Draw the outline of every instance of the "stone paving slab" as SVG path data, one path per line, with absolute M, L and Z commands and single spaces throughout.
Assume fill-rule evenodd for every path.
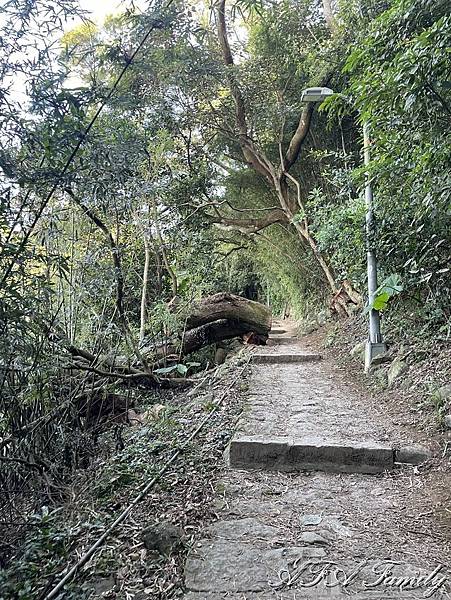
M 321 362 L 306 362 L 294 364 L 257 364 L 252 367 L 252 394 L 247 398 L 246 409 L 238 426 L 238 435 L 263 435 L 270 439 L 279 437 L 295 439 L 312 438 L 324 439 L 333 443 L 367 441 L 383 443 L 392 442 L 383 424 L 377 422 L 374 418 L 368 419 L 366 414 L 356 412 L 360 401 L 349 389 L 337 384 L 328 373 L 323 370 Z M 274 361 L 278 361 L 278 354 L 274 353 Z
M 231 541 L 222 539 L 210 540 L 206 539 L 197 543 L 195 548 L 187 558 L 185 583 L 187 588 L 192 591 L 203 592 L 248 592 L 271 591 L 271 578 L 274 583 L 278 583 L 278 574 L 280 570 L 287 568 L 290 562 L 298 560 L 307 561 L 307 560 L 325 558 L 325 551 L 320 548 L 288 547 L 276 548 L 267 547 L 263 549 L 254 543 L 248 543 L 235 540 Z
M 449 543 L 443 540 L 446 529 L 435 527 L 426 553 L 425 538 L 406 533 L 410 523 L 405 521 L 405 505 L 409 505 L 409 514 L 415 515 L 416 500 L 420 494 L 421 506 L 431 506 L 431 502 L 423 496 L 424 484 L 420 481 L 413 488 L 404 485 L 403 478 L 379 477 L 356 474 L 301 473 L 294 475 L 262 472 L 230 471 L 217 490 L 218 499 L 223 498 L 223 505 L 218 507 L 220 519 L 205 530 L 203 538 L 194 544 L 186 565 L 186 600 L 219 600 L 225 598 L 239 599 L 322 600 L 329 598 L 363 600 L 411 600 L 425 597 L 426 586 L 416 590 L 402 591 L 383 584 L 373 591 L 364 590 L 364 582 L 373 582 L 379 577 L 372 570 L 378 568 L 378 573 L 390 567 L 396 577 L 410 577 L 420 574 L 427 577 L 441 561 L 445 571 L 432 578 L 435 584 L 443 574 L 446 580 L 441 588 L 430 596 L 434 600 L 449 598 L 451 578 L 449 559 Z M 323 577 L 314 587 L 306 588 L 294 583 L 291 588 L 273 589 L 280 582 L 279 573 L 287 567 L 292 574 L 297 561 L 301 565 L 321 562 L 320 572 L 326 563 L 348 575 L 358 568 L 359 573 L 352 585 L 327 588 L 323 582 L 336 583 L 336 579 Z M 305 566 L 305 583 L 312 580 Z M 324 541 L 318 547 L 318 538 Z M 397 563 L 392 569 L 390 561 Z
M 270 336 L 268 340 L 267 339 L 266 347 L 276 347 L 282 345 L 291 345 L 296 344 L 298 340 L 294 337 L 276 336 Z
M 258 349 L 253 356 L 251 395 L 247 399 L 246 407 L 230 446 L 229 458 L 231 466 L 243 468 L 261 468 L 287 470 L 305 469 L 309 470 L 317 468 L 329 471 L 375 473 L 392 468 L 398 463 L 419 464 L 431 456 L 425 448 L 401 448 L 403 441 L 374 416 L 368 419 L 367 410 L 360 399 L 349 387 L 342 384 L 324 367 L 319 354 L 306 351 L 300 342 L 289 333 L 282 344 Z
M 351 594 L 347 591 L 343 591 L 337 588 L 327 588 L 323 589 L 313 588 L 305 588 L 301 590 L 297 589 L 280 592 L 276 590 L 261 592 L 225 592 L 221 593 L 191 592 L 184 596 L 185 600 L 224 600 L 228 599 L 233 600 L 327 600 L 331 599 L 342 600 L 408 600 L 424 598 L 419 592 L 412 594 L 405 593 L 401 594 L 384 590 L 383 592 L 379 591 L 367 591 L 355 594 Z
M 449 589 L 449 573 L 435 565 L 428 570 L 385 556 L 363 556 L 357 552 L 354 557 L 348 556 L 344 559 L 337 559 L 333 552 L 333 547 L 340 538 L 328 539 L 324 547 L 315 546 L 315 541 L 323 536 L 314 532 L 315 524 L 330 527 L 331 522 L 319 515 L 304 515 L 300 521 L 308 531 L 298 534 L 298 539 L 310 545 L 290 545 L 284 535 L 284 530 L 273 525 L 269 526 L 261 520 L 254 518 L 220 521 L 206 530 L 207 537 L 196 543 L 186 563 L 186 586 L 191 592 L 207 594 L 221 598 L 223 594 L 242 594 L 246 599 L 255 597 L 288 599 L 295 598 L 316 599 L 353 597 L 373 599 L 393 598 L 410 600 L 423 597 L 445 597 Z M 408 593 L 399 587 L 399 581 L 404 581 Z M 289 576 L 292 580 L 289 585 L 285 585 Z M 349 582 L 343 586 L 343 580 L 348 578 Z M 423 577 L 423 583 L 419 584 L 419 576 Z
M 402 600 L 412 600 L 412 598 L 423 598 L 417 593 L 415 596 L 406 594 L 404 596 L 386 591 L 382 593 L 380 591 L 372 592 L 368 591 L 352 595 L 348 592 L 342 591 L 336 588 L 322 590 L 305 588 L 301 591 L 298 589 L 281 592 L 275 591 L 260 592 L 256 593 L 242 592 L 232 593 L 228 592 L 222 593 L 202 593 L 191 592 L 184 596 L 185 600 L 286 600 L 327 600 L 331 599 L 342 600 Z

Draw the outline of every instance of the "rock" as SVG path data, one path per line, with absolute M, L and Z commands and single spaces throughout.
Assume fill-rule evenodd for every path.
M 388 353 L 384 352 L 373 357 L 373 358 L 371 362 L 371 366 L 377 366 L 391 361 L 391 358 Z
M 102 578 L 94 581 L 91 585 L 94 592 L 96 596 L 100 596 L 109 592 L 113 590 L 115 586 L 115 579 L 112 575 L 108 577 Z
M 451 384 L 446 384 L 437 390 L 435 394 L 440 403 L 445 404 L 451 404 Z
M 308 335 L 312 333 L 317 330 L 319 326 L 316 320 L 310 320 L 312 321 L 307 321 L 305 322 L 301 325 L 299 333 L 302 335 Z
M 363 341 L 358 343 L 351 349 L 350 354 L 352 357 L 357 358 L 363 361 L 364 361 L 365 355 L 365 349 L 366 343 L 367 342 Z
M 383 388 L 387 387 L 388 382 L 387 381 L 387 370 L 380 366 L 371 369 L 371 374 L 373 378 L 380 387 Z
M 422 446 L 418 445 L 412 445 L 403 447 L 396 451 L 395 462 L 412 464 L 413 465 L 418 465 L 432 457 L 431 456 L 431 452 L 426 448 Z
M 252 541 L 256 539 L 265 539 L 272 540 L 277 538 L 278 534 L 278 529 L 260 522 L 257 518 L 249 517 L 247 518 L 230 520 L 218 521 L 209 526 L 207 530 L 211 535 L 217 538 L 231 540 L 243 541 L 247 540 Z
M 160 404 L 156 404 L 147 409 L 141 416 L 141 422 L 147 422 L 157 420 L 161 417 L 165 409 L 165 405 Z
M 322 519 L 323 518 L 319 515 L 304 515 L 301 520 L 302 525 L 306 526 L 317 525 L 321 523 Z
M 219 365 L 224 363 L 227 356 L 227 352 L 228 351 L 223 348 L 217 348 L 214 359 L 216 365 Z
M 127 412 L 127 418 L 128 422 L 132 425 L 142 425 L 146 421 L 143 419 L 143 415 L 138 414 L 135 410 L 131 409 L 130 408 Z
M 451 414 L 449 414 L 444 417 L 444 424 L 446 428 L 451 429 Z
M 149 526 L 142 531 L 142 539 L 145 547 L 150 551 L 157 552 L 162 555 L 169 555 L 174 550 L 181 546 L 184 530 L 168 522 L 162 522 L 155 525 Z
M 403 375 L 407 372 L 408 368 L 408 364 L 399 357 L 396 357 L 390 366 L 388 373 L 388 383 L 390 386 L 395 382 Z
M 323 310 L 319 312 L 316 317 L 316 320 L 319 326 L 321 326 L 325 324 L 330 316 L 330 313 L 327 312 L 329 311 Z
M 314 532 L 303 532 L 300 537 L 301 542 L 302 542 L 309 545 L 328 545 L 329 543 L 325 538 L 318 534 Z

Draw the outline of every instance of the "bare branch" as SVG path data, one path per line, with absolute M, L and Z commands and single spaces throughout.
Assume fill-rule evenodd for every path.
M 231 92 L 235 102 L 235 117 L 239 135 L 239 141 L 245 160 L 259 173 L 272 182 L 274 169 L 271 164 L 255 147 L 248 134 L 246 118 L 246 111 L 244 99 L 234 73 L 234 62 L 228 38 L 226 21 L 225 16 L 225 6 L 226 0 L 219 0 L 216 5 L 216 12 L 218 24 L 218 38 L 224 63 L 227 68 L 227 75 Z
M 301 114 L 297 128 L 291 140 L 285 156 L 283 167 L 284 171 L 288 171 L 298 158 L 302 145 L 309 131 L 314 107 L 314 103 L 307 103 L 307 106 L 303 110 Z
M 221 257 L 218 261 L 218 262 L 222 262 L 234 253 L 240 250 L 246 250 L 250 247 L 249 246 L 243 245 L 237 245 L 230 249 L 229 251 L 225 252 L 217 252 L 216 254 L 220 255 Z
M 217 4 L 218 30 L 218 37 L 224 62 L 227 67 L 229 67 L 228 76 L 231 91 L 235 101 L 236 109 L 236 120 L 240 134 L 247 138 L 247 131 L 246 114 L 244 100 L 233 72 L 234 62 L 228 38 L 225 16 L 225 0 L 220 0 Z
M 255 218 L 240 219 L 216 216 L 209 216 L 211 222 L 215 224 L 218 228 L 226 230 L 238 231 L 247 234 L 252 233 L 256 233 L 276 223 L 282 223 L 287 222 L 287 218 L 282 209 L 277 209 L 261 217 Z

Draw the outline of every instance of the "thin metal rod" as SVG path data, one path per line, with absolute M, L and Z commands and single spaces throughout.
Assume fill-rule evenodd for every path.
M 375 222 L 373 210 L 373 192 L 368 171 L 366 175 L 365 200 L 367 210 L 366 217 L 366 235 L 367 257 L 368 302 L 370 306 L 373 304 L 378 286 L 377 279 L 377 263 L 375 251 Z M 379 312 L 372 308 L 369 313 L 369 341 L 372 343 L 382 343 Z M 368 123 L 364 121 L 363 126 L 364 150 L 364 163 L 367 168 L 370 162 L 370 150 L 369 127 Z

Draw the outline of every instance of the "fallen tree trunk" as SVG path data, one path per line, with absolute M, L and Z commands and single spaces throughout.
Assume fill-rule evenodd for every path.
M 180 347 L 170 343 L 159 350 L 159 354 L 174 355 L 187 355 L 209 345 L 237 337 L 241 337 L 248 343 L 262 345 L 266 343 L 272 323 L 272 316 L 269 308 L 257 302 L 229 293 L 218 293 L 204 299 L 194 307 L 186 320 L 186 330 L 183 336 Z
M 182 345 L 182 354 L 186 355 L 196 351 L 206 346 L 225 340 L 247 335 L 252 332 L 252 343 L 259 345 L 264 345 L 268 337 L 267 332 L 266 334 L 256 333 L 251 324 L 241 321 L 222 319 L 199 326 L 186 332 Z
M 230 322 L 230 325 L 238 332 L 230 337 L 253 331 L 266 337 L 271 329 L 272 317 L 270 310 L 262 304 L 230 293 L 218 293 L 204 299 L 196 306 L 195 306 L 187 320 L 187 329 L 190 330 L 212 322 L 225 320 Z M 241 324 L 240 332 L 238 330 Z
M 242 337 L 251 343 L 259 345 L 265 344 L 271 327 L 272 320 L 271 311 L 264 305 L 233 294 L 222 292 L 204 299 L 193 309 L 186 322 L 186 329 L 182 342 L 181 354 L 189 354 L 206 346 L 237 337 Z

